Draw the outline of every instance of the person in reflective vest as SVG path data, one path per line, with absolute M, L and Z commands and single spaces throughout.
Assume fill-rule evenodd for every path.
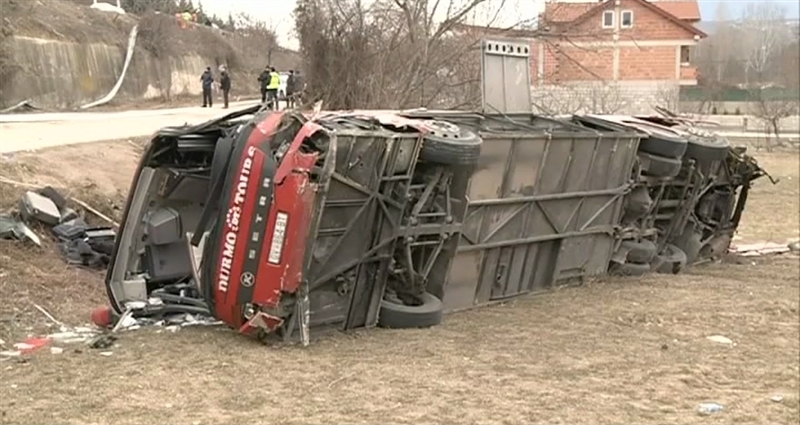
M 270 67 L 270 78 L 269 83 L 267 87 L 267 96 L 268 108 L 272 109 L 277 110 L 279 109 L 277 96 L 280 85 L 280 76 L 274 67 Z

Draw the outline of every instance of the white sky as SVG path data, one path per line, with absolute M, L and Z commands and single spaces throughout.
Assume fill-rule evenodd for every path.
M 292 14 L 295 6 L 295 0 L 200 0 L 205 12 L 215 14 L 224 19 L 231 13 L 235 15 L 239 13 L 245 13 L 275 29 L 280 44 L 287 48 L 296 49 L 298 45 L 294 33 L 294 22 Z M 534 18 L 539 12 L 544 4 L 543 0 L 487 0 L 472 20 L 478 25 L 486 25 L 492 20 L 500 8 L 500 12 L 491 26 L 510 26 L 521 21 Z M 456 7 L 468 0 L 441 0 L 438 15 L 446 16 L 446 5 L 452 1 Z

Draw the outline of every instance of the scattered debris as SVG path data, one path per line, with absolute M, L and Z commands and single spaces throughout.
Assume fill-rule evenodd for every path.
M 758 243 L 730 246 L 730 252 L 743 257 L 749 257 L 770 255 L 781 254 L 792 251 L 792 244 L 781 244 L 770 242 L 760 242 Z M 795 249 L 800 249 L 799 247 Z
M 721 412 L 724 408 L 724 406 L 720 404 L 716 403 L 701 403 L 698 408 L 698 412 L 702 415 L 709 415 L 715 413 Z
M 771 402 L 780 403 L 784 400 L 784 397 L 781 395 L 775 395 L 770 398 Z
M 61 332 L 48 335 L 48 338 L 52 339 L 56 343 L 65 345 L 79 343 L 87 343 L 97 336 L 98 332 L 96 329 L 85 327 L 78 327 L 68 331 L 67 328 L 62 328 Z
M 22 342 L 14 344 L 14 348 L 22 354 L 29 354 L 34 352 L 44 347 L 49 346 L 52 342 L 51 338 L 45 337 L 30 337 Z
M 714 342 L 722 344 L 732 345 L 734 344 L 732 340 L 724 336 L 720 335 L 713 335 L 707 337 L 708 340 Z
M 72 198 L 72 201 L 76 204 L 82 207 L 93 214 L 107 222 L 113 226 L 119 229 L 119 223 L 107 216 L 102 213 L 88 204 L 81 200 L 76 198 Z
M 51 354 L 61 354 L 65 348 L 60 346 L 71 344 L 80 343 L 85 344 L 97 337 L 99 332 L 96 328 L 86 327 L 77 327 L 71 328 L 56 319 L 42 308 L 34 304 L 35 307 L 41 311 L 53 322 L 60 325 L 59 332 L 53 333 L 45 336 L 35 337 L 30 337 L 21 342 L 14 344 L 15 351 L 4 351 L 0 352 L 0 356 L 4 358 L 15 357 L 31 354 L 49 345 Z
M 133 316 L 133 309 L 128 309 L 119 318 L 111 331 L 112 333 L 116 332 L 120 329 L 126 328 L 128 329 L 139 324 Z
M 118 338 L 114 336 L 109 334 L 101 334 L 96 337 L 89 342 L 89 347 L 95 349 L 103 349 L 111 347 Z
M 213 318 L 205 307 L 195 307 L 196 312 L 192 313 L 185 312 L 184 308 L 176 309 L 174 304 L 166 304 L 160 297 L 151 297 L 147 302 L 141 301 L 134 301 L 126 304 L 126 310 L 122 315 L 118 315 L 114 310 L 107 306 L 101 307 L 92 312 L 92 322 L 100 328 L 111 328 L 112 333 L 124 330 L 134 330 L 144 327 L 162 327 L 215 326 L 223 323 Z M 183 299 L 188 297 L 171 294 L 176 299 Z M 159 296 L 169 297 L 169 293 L 164 293 Z M 174 332 L 173 327 L 167 330 Z
M 61 213 L 55 203 L 51 199 L 33 191 L 28 191 L 20 198 L 19 205 L 19 211 L 22 217 L 27 221 L 31 221 L 36 220 L 48 225 L 53 226 L 59 224 L 61 217 Z
M 102 356 L 109 357 L 113 355 L 113 352 L 109 351 L 106 351 L 98 353 Z
M 0 239 L 16 239 L 22 241 L 28 241 L 32 242 L 38 246 L 41 246 L 41 240 L 26 224 L 19 220 L 8 214 L 0 214 Z
M 73 227 L 72 233 L 78 235 L 68 239 L 62 239 L 59 249 L 62 256 L 68 264 L 86 267 L 101 270 L 106 268 L 110 261 L 110 256 L 113 252 L 115 236 L 115 232 L 109 228 L 88 228 L 70 223 Z
M 55 324 L 62 326 L 62 327 L 65 326 L 64 323 L 59 321 L 42 307 L 34 303 L 33 304 L 34 308 L 35 308 L 45 315 L 49 320 Z
M 112 227 L 90 227 L 79 213 L 68 206 L 68 200 L 55 189 L 49 186 L 41 187 L 0 177 L 0 182 L 12 185 L 36 189 L 36 191 L 27 191 L 19 201 L 19 220 L 11 215 L 0 215 L 0 238 L 7 239 L 30 240 L 41 247 L 41 240 L 25 223 L 37 222 L 49 227 L 58 242 L 58 248 L 62 257 L 69 264 L 101 270 L 107 268 L 113 250 L 116 233 Z M 70 201 L 113 225 L 118 226 L 116 222 L 79 199 L 72 198 Z

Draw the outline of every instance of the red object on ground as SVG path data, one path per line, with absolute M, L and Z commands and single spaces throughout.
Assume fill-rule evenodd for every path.
M 15 344 L 14 347 L 22 354 L 28 354 L 33 352 L 50 344 L 52 339 L 45 337 L 32 337 L 27 339 L 20 343 Z
M 115 321 L 115 313 L 109 306 L 106 306 L 95 309 L 91 314 L 91 319 L 94 324 L 99 327 L 103 328 L 112 326 Z

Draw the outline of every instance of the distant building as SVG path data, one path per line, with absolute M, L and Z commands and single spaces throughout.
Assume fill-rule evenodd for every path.
M 558 36 L 543 42 L 534 42 L 532 65 L 532 78 L 536 85 L 541 85 L 601 81 L 611 81 L 641 86 L 670 82 L 685 85 L 697 85 L 697 70 L 690 62 L 692 48 L 707 35 L 695 26 L 701 19 L 697 0 L 609 0 L 600 2 L 548 1 L 540 20 L 540 30 L 544 25 L 550 33 Z
M 699 41 L 708 36 L 696 26 L 702 20 L 697 0 L 602 0 L 598 1 L 548 0 L 535 29 L 504 29 L 462 25 L 458 29 L 461 34 L 527 39 L 531 44 L 531 79 L 535 110 L 557 113 L 590 112 L 603 113 L 635 113 L 650 112 L 653 105 L 676 107 L 679 86 L 697 86 L 697 68 L 691 63 L 692 51 Z

